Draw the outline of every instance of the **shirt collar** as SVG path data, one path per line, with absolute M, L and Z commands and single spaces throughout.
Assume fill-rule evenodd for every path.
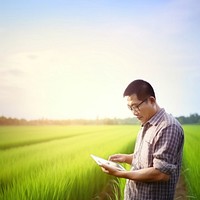
M 156 112 L 156 114 L 151 117 L 143 126 L 147 125 L 145 124 L 155 125 L 155 126 L 159 123 L 160 119 L 163 115 L 165 113 L 165 109 L 163 108 L 160 109 L 160 110 Z

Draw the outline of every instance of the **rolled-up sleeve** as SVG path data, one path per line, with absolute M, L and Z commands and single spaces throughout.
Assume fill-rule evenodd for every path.
M 175 124 L 166 127 L 162 130 L 160 132 L 157 136 L 157 139 L 153 155 L 153 165 L 155 169 L 157 169 L 163 173 L 168 174 L 173 174 L 176 170 L 180 161 L 180 160 L 177 159 L 181 157 L 180 156 L 182 144 L 183 137 L 181 129 Z

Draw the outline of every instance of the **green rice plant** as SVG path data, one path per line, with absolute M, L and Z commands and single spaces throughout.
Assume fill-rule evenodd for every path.
M 198 159 L 199 152 L 200 132 L 200 126 L 194 125 L 184 125 L 185 137 L 184 151 L 183 164 L 184 165 L 183 174 L 184 174 L 188 192 L 188 199 L 200 199 L 199 181 L 200 173 L 200 163 Z
M 33 200 L 58 199 L 75 200 L 79 199 L 83 200 L 96 199 L 122 199 L 123 195 L 118 188 L 117 184 L 121 187 L 120 180 L 107 175 L 102 172 L 99 166 L 90 158 L 90 154 L 95 154 L 105 158 L 114 153 L 124 153 L 132 152 L 134 141 L 139 127 L 133 126 L 87 126 L 73 127 L 69 126 L 67 127 L 0 127 L 0 146 L 5 147 L 0 149 L 0 164 L 1 168 L 0 175 L 0 199 L 8 199 L 23 200 L 28 199 Z
M 24 146 L 39 143 L 48 142 L 53 140 L 57 140 L 67 138 L 74 137 L 80 135 L 91 134 L 97 131 L 100 131 L 104 130 L 106 128 L 103 126 L 99 126 L 98 130 L 97 130 L 96 126 L 90 126 L 90 128 L 81 126 L 67 126 L 69 127 L 63 126 L 19 126 L 2 126 L 0 129 L 0 149 L 7 149 L 15 147 Z

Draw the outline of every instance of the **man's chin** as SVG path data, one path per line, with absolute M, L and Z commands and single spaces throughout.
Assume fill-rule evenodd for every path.
M 140 122 L 144 121 L 142 119 L 144 118 L 141 117 L 137 117 L 137 118 Z

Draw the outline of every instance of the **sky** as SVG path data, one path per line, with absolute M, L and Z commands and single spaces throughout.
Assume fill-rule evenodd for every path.
M 70 119 L 83 118 L 92 119 L 109 117 L 110 118 L 121 118 L 132 117 L 132 113 L 127 109 L 126 100 L 123 96 L 123 92 L 129 83 L 136 79 L 142 79 L 150 82 L 155 91 L 158 104 L 174 116 L 188 116 L 194 113 L 200 113 L 200 94 L 199 90 L 200 72 L 200 0 L 143 0 L 139 1 L 133 0 L 42 0 L 5 0 L 0 0 L 0 116 L 29 119 Z

